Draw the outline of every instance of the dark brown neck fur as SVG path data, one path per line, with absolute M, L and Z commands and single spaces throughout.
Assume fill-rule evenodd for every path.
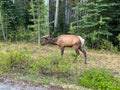
M 54 38 L 50 40 L 50 44 L 56 45 L 57 43 L 57 38 Z

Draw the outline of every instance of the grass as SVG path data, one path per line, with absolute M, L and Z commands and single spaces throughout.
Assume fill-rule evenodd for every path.
M 81 74 L 82 76 L 81 77 L 83 78 L 78 79 L 78 84 L 89 88 L 93 88 L 95 90 L 120 90 L 120 79 L 117 78 L 112 76 L 111 73 L 104 69 L 91 69 L 89 70 L 88 70 Z
M 0 74 L 3 75 L 7 73 L 9 73 L 7 75 L 11 77 L 17 78 L 17 80 L 21 80 L 29 82 L 36 84 L 39 84 L 51 86 L 55 86 L 62 87 L 67 90 L 67 89 L 72 90 L 74 89 L 79 90 L 81 89 L 88 90 L 87 88 L 95 88 L 91 87 L 84 88 L 87 87 L 79 82 L 78 82 L 84 75 L 82 74 L 88 70 L 93 70 L 93 68 L 96 68 L 98 72 L 99 71 L 101 68 L 106 70 L 109 71 L 110 71 L 110 75 L 120 78 L 120 65 L 119 67 L 120 62 L 119 57 L 120 59 L 119 53 L 117 54 L 109 52 L 103 51 L 87 50 L 88 58 L 88 64 L 84 64 L 84 58 L 82 54 L 78 57 L 76 63 L 73 63 L 74 54 L 74 50 L 69 48 L 65 48 L 65 52 L 63 57 L 60 56 L 60 51 L 59 47 L 50 45 L 44 46 L 38 46 L 37 44 L 27 43 L 0 43 Z M 83 87 L 79 86 L 81 85 L 85 86 Z M 93 72 L 93 73 L 97 73 L 97 72 Z

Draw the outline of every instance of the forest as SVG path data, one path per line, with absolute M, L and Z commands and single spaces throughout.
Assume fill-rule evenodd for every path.
M 112 47 L 116 47 L 114 49 L 120 50 L 120 8 L 120 1 L 118 0 L 114 1 L 114 0 L 67 0 L 0 0 L 0 39 L 3 41 L 11 41 L 15 42 L 19 41 L 36 42 L 40 44 L 41 40 L 41 37 L 46 34 L 50 34 L 51 37 L 55 37 L 62 34 L 72 34 L 79 35 L 85 38 L 87 47 L 97 49 L 106 49 L 111 50 Z
M 97 90 L 120 90 L 120 73 L 119 66 L 120 62 L 119 58 L 120 48 L 120 0 L 0 0 L 0 77 L 7 73 L 11 77 L 15 77 L 17 72 L 23 74 L 17 79 L 21 80 L 25 80 L 31 82 L 53 86 L 61 87 L 61 90 L 65 89 L 66 90 L 73 90 L 73 88 L 76 90 L 92 90 L 90 89 Z M 69 34 L 81 36 L 85 39 L 85 48 L 87 51 L 89 62 L 86 66 L 83 62 L 83 58 L 84 60 L 82 53 L 78 60 L 81 63 L 74 63 L 72 62 L 74 51 L 75 50 L 66 48 L 65 54 L 62 58 L 60 55 L 59 49 L 58 47 L 49 45 L 45 46 L 41 46 L 43 39 L 42 37 L 46 35 L 50 35 L 51 39 L 63 34 Z M 49 82 L 54 78 L 52 84 Z M 72 88 L 68 87 L 73 84 Z M 64 87 L 64 84 L 69 85 Z M 32 75 L 29 78 L 28 75 Z M 78 87 L 82 85 L 84 87 Z M 38 78 L 40 76 L 41 80 Z

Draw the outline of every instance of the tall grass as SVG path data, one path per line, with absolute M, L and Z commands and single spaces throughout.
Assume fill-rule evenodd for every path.
M 28 69 L 30 64 L 32 61 L 32 57 L 31 57 L 29 53 L 28 55 L 28 52 L 24 50 L 18 50 L 14 49 L 16 50 L 10 50 L 12 51 L 0 53 L 0 62 L 1 66 L 0 67 L 2 72 L 12 72 L 10 71 L 19 72 L 23 72 L 21 73 L 25 72 L 23 73 L 28 72 L 26 70 Z
M 49 55 L 48 57 L 44 58 L 44 57 L 40 55 L 38 59 L 34 61 L 31 65 L 30 72 L 33 73 L 39 73 L 40 74 L 41 73 L 46 75 L 50 75 L 48 76 L 53 75 L 60 77 L 58 76 L 69 76 L 71 72 L 72 61 L 70 57 L 66 58 L 62 58 L 61 56 L 57 55 Z
M 34 50 L 29 50 L 19 49 L 13 48 L 15 49 L 10 50 L 6 52 L 1 52 L 0 55 L 0 73 L 5 72 L 14 72 L 28 74 L 39 74 L 37 75 L 42 74 L 52 76 L 63 77 L 67 77 L 72 74 L 72 70 L 73 58 L 71 58 L 71 56 L 66 57 L 64 58 L 59 55 L 55 55 L 51 54 L 46 56 L 43 56 L 40 52 L 38 56 L 37 54 L 37 58 L 34 58 L 31 53 L 32 53 L 34 52 L 30 52 Z

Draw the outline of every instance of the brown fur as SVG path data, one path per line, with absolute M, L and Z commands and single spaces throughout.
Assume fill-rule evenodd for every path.
M 86 52 L 83 48 L 81 44 L 80 38 L 78 36 L 72 35 L 62 35 L 58 36 L 58 37 L 53 39 L 48 36 L 44 37 L 44 41 L 43 41 L 42 45 L 51 44 L 58 45 L 60 47 L 61 51 L 61 55 L 63 55 L 64 51 L 64 48 L 67 47 L 74 47 L 76 53 L 74 61 L 75 61 L 77 57 L 80 53 L 79 54 L 79 49 L 84 55 L 85 59 L 85 63 L 86 65 L 86 61 L 87 57 Z

